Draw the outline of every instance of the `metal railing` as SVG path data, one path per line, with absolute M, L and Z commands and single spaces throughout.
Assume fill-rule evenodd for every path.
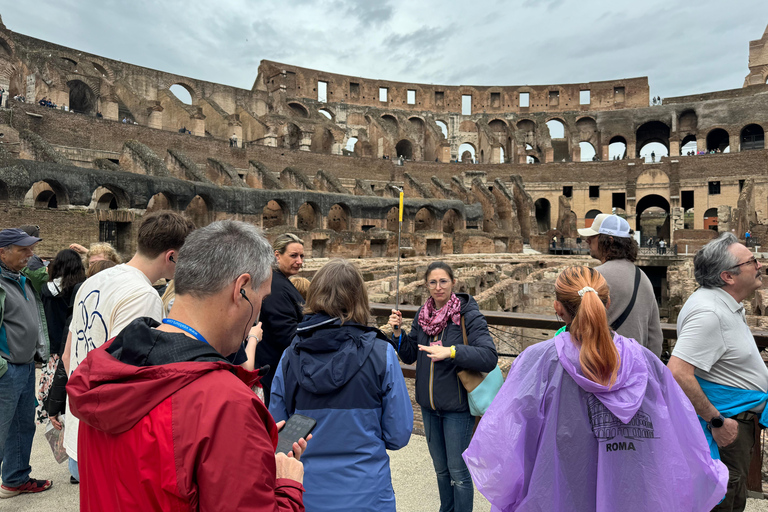
M 678 247 L 676 243 L 674 245 L 667 247 L 651 246 L 653 247 L 643 246 L 639 246 L 638 254 L 644 256 L 674 256 L 678 255 Z

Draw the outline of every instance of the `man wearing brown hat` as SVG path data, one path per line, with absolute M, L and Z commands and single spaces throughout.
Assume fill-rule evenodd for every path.
M 42 304 L 38 293 L 47 276 L 44 272 L 32 272 L 26 268 L 35 246 L 41 239 L 29 235 L 20 228 L 0 230 L 0 471 L 2 478 L 0 489 L 0 498 L 9 498 L 24 493 L 35 493 L 47 490 L 52 485 L 51 481 L 30 478 L 31 468 L 29 464 L 33 439 L 35 432 L 34 418 L 35 398 L 35 354 L 38 353 L 43 360 L 47 360 L 49 343 Z

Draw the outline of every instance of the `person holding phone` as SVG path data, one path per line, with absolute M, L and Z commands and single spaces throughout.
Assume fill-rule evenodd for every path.
M 409 441 L 413 426 L 413 409 L 395 351 L 384 334 L 368 325 L 370 308 L 365 284 L 358 268 L 348 260 L 334 259 L 319 270 L 311 282 L 308 292 L 306 311 L 308 315 L 299 326 L 290 347 L 284 353 L 274 378 L 269 409 L 276 421 L 287 419 L 297 413 L 315 419 L 314 440 L 302 457 L 306 467 L 304 499 L 307 509 L 316 512 L 351 510 L 358 512 L 396 512 L 396 507 L 387 451 L 403 448 Z
M 299 459 L 308 443 L 300 438 L 288 453 L 276 453 L 280 423 L 276 424 L 263 403 L 250 388 L 260 380 L 260 374 L 232 364 L 225 358 L 237 351 L 251 329 L 271 286 L 273 250 L 254 225 L 228 220 L 213 223 L 190 234 L 176 256 L 175 284 L 176 296 L 168 317 L 160 323 L 148 317 L 134 319 L 114 338 L 90 351 L 71 376 L 67 387 L 72 413 L 81 419 L 78 449 L 81 482 L 80 511 L 171 510 L 227 511 L 240 510 L 266 512 L 303 510 L 303 466 Z
M 401 331 L 402 314 L 394 309 L 389 320 L 400 358 L 407 364 L 416 363 L 415 397 L 421 408 L 427 443 L 436 473 L 441 506 L 440 511 L 467 512 L 473 510 L 474 490 L 470 475 L 461 455 L 470 443 L 475 421 L 469 410 L 467 393 L 458 376 L 458 371 L 463 369 L 490 372 L 497 366 L 498 356 L 486 322 L 474 298 L 467 294 L 453 292 L 456 282 L 452 268 L 441 260 L 428 265 L 424 278 L 431 297 L 420 309 L 408 335 Z M 468 344 L 464 344 L 461 322 L 463 316 Z

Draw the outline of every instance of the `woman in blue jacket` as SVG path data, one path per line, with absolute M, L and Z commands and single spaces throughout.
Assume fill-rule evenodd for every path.
M 387 338 L 376 328 L 368 327 L 369 305 L 365 283 L 358 269 L 349 261 L 338 259 L 330 262 L 318 271 L 309 288 L 305 315 L 289 348 L 284 352 L 273 381 L 269 409 L 276 421 L 286 420 L 296 412 L 317 420 L 312 441 L 301 457 L 305 467 L 304 502 L 307 510 L 314 512 L 349 510 L 365 512 L 396 512 L 387 450 L 400 449 L 408 443 L 413 428 L 413 409 L 395 351 Z
M 425 273 L 425 283 L 431 296 L 420 309 L 408 335 L 401 331 L 402 313 L 394 309 L 389 321 L 399 346 L 398 353 L 403 362 L 410 364 L 416 361 L 415 393 L 417 402 L 421 407 L 426 439 L 436 473 L 441 504 L 440 512 L 467 512 L 473 509 L 474 489 L 470 474 L 462 457 L 470 442 L 476 420 L 470 415 L 466 392 L 456 372 L 464 369 L 489 372 L 496 367 L 498 356 L 484 317 L 480 312 L 477 303 L 470 295 L 452 292 L 456 282 L 451 266 L 439 261 L 430 264 Z M 464 344 L 461 323 L 463 316 L 468 344 Z

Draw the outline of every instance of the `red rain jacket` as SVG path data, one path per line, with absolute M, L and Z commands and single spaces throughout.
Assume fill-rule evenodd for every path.
M 275 422 L 261 401 L 250 388 L 258 379 L 257 374 L 201 354 L 210 349 L 194 346 L 201 342 L 179 334 L 162 333 L 151 328 L 154 322 L 149 319 L 137 319 L 115 339 L 92 351 L 71 376 L 67 388 L 72 412 L 81 420 L 78 440 L 81 511 L 304 511 L 301 483 L 288 479 L 276 479 L 275 451 L 278 437 Z M 179 345 L 191 346 L 197 360 L 149 366 L 138 366 L 121 362 L 112 353 L 128 358 L 129 344 L 134 336 L 140 336 L 138 344 L 148 347 L 147 356 L 158 343 L 174 344 L 173 357 L 178 359 Z M 115 352 L 113 345 L 123 345 Z

